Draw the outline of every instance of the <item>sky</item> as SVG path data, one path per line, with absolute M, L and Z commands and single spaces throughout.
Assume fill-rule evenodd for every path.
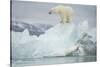
M 71 6 L 73 9 L 75 14 L 73 20 L 73 22 L 77 25 L 79 23 L 84 22 L 82 21 L 87 20 L 89 22 L 89 26 L 92 27 L 96 27 L 96 6 L 94 5 L 86 5 L 72 4 L 55 3 L 48 3 L 40 2 L 22 1 L 17 1 L 13 0 L 12 5 L 12 20 L 21 21 L 23 21 L 30 24 L 38 23 L 49 24 L 54 25 L 60 22 L 60 18 L 59 16 L 55 14 L 49 15 L 48 13 L 50 9 L 58 5 L 60 5 Z

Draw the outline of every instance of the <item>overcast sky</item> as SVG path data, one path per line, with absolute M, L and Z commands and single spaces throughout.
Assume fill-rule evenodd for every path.
M 38 2 L 20 1 L 15 1 L 13 0 L 12 5 L 12 20 L 23 21 L 25 21 L 27 23 L 32 23 L 30 24 L 38 23 L 42 23 L 55 25 L 55 24 L 59 23 L 60 19 L 59 21 L 59 16 L 57 15 L 49 15 L 48 13 L 51 8 L 57 6 L 57 5 L 61 5 L 61 4 L 62 3 L 48 3 Z M 71 6 L 74 10 L 75 16 L 73 20 L 74 23 L 75 21 L 75 25 L 76 24 L 85 20 L 88 20 L 89 21 L 89 25 L 92 27 L 95 27 L 96 25 L 96 6 L 94 5 L 82 5 L 68 4 L 62 4 L 63 5 L 67 6 Z

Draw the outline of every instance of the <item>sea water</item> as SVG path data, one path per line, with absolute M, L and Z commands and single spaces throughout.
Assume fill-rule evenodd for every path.
M 15 67 L 21 67 L 28 66 L 41 65 L 55 64 L 60 64 L 73 63 L 87 62 L 92 62 L 96 61 L 96 56 L 69 56 L 65 57 L 50 57 L 40 58 L 34 59 L 30 58 L 26 59 L 26 58 L 22 60 L 17 59 L 12 61 L 12 66 Z

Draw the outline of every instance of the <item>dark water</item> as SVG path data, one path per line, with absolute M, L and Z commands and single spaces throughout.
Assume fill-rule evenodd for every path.
M 32 59 L 16 60 L 13 60 L 12 63 L 12 67 L 21 67 L 28 66 L 41 65 L 47 65 L 50 64 L 48 65 L 53 64 L 61 64 L 74 63 L 87 62 L 95 62 L 96 60 L 96 56 L 80 56 L 82 57 L 78 56 L 72 57 L 68 56 L 70 57 L 48 57 L 44 58 Z

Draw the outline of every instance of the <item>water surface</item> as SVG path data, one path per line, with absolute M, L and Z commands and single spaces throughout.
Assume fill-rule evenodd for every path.
M 44 65 L 57 64 L 61 64 L 74 63 L 87 62 L 95 62 L 96 60 L 96 56 L 76 56 L 72 57 L 68 56 L 70 57 L 47 57 L 43 58 L 31 59 L 33 58 L 28 59 L 18 60 L 13 60 L 12 67 L 20 67 L 29 66 L 40 65 Z

